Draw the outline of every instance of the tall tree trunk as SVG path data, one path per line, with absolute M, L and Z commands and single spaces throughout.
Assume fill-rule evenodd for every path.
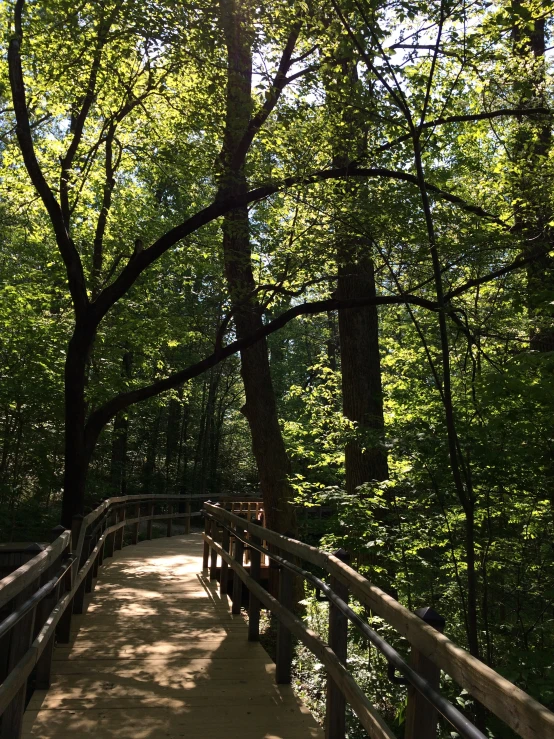
M 112 439 L 110 474 L 110 488 L 113 495 L 127 495 L 127 456 L 128 434 L 128 420 L 125 413 L 118 413 L 114 420 Z
M 520 122 L 516 138 L 516 161 L 519 170 L 514 182 L 514 200 L 520 203 L 516 219 L 525 239 L 524 252 L 527 257 L 537 257 L 527 265 L 527 305 L 530 319 L 529 336 L 531 349 L 542 352 L 554 351 L 554 312 L 552 306 L 554 295 L 554 260 L 548 253 L 552 247 L 552 232 L 551 185 L 546 165 L 552 146 L 552 132 L 550 119 L 544 118 L 534 119 L 526 118 Z M 514 0 L 513 8 L 516 21 L 512 35 L 515 54 L 523 66 L 520 77 L 527 81 L 529 91 L 519 105 L 523 107 L 547 107 L 545 50 L 546 46 L 546 29 L 544 17 L 534 21 L 530 27 L 526 15 L 522 15 L 522 0 Z
M 355 310 L 339 311 L 339 338 L 342 381 L 343 415 L 356 424 L 355 437 L 347 442 L 345 450 L 345 480 L 347 493 L 352 495 L 361 484 L 374 480 L 382 481 L 388 478 L 388 464 L 384 441 L 384 418 L 379 339 L 379 319 L 377 307 L 373 305 Z M 375 274 L 370 245 L 349 232 L 348 225 L 337 219 L 336 240 L 338 271 L 337 297 L 341 300 L 376 297 Z M 335 167 L 343 167 L 365 153 L 364 127 L 359 112 L 339 103 L 335 110 L 343 125 L 333 143 Z M 343 77 L 341 81 L 354 97 L 358 80 L 355 59 L 344 59 L 341 66 Z M 358 186 L 346 183 L 346 191 L 354 213 L 359 200 Z M 328 92 L 333 102 L 336 80 L 328 82 Z M 349 134 L 344 137 L 345 129 Z
M 376 305 L 364 308 L 339 312 L 340 351 L 342 375 L 343 413 L 350 420 L 356 423 L 356 438 L 347 443 L 345 453 L 346 492 L 353 495 L 357 487 L 372 480 L 384 481 L 388 476 L 387 456 L 384 447 L 384 422 L 378 327 L 378 314 Z M 342 300 L 375 296 L 376 290 L 373 264 L 369 256 L 359 256 L 357 260 L 350 250 L 343 245 L 339 250 L 340 262 L 337 295 Z
M 93 332 L 77 324 L 68 346 L 65 367 L 65 450 L 64 487 L 61 524 L 70 529 L 74 515 L 83 513 L 84 507 L 86 478 L 91 452 L 85 442 L 86 401 L 85 396 L 87 362 L 93 339 Z
M 161 418 L 161 408 L 156 409 L 156 415 L 149 434 L 148 434 L 146 458 L 143 470 L 143 492 L 146 494 L 155 494 L 161 492 L 154 484 L 154 477 L 156 470 L 156 465 L 158 449 L 158 441 Z
M 173 398 L 169 401 L 167 413 L 166 440 L 165 469 L 165 490 L 166 494 L 170 494 L 172 489 L 176 489 L 176 476 L 177 472 L 174 468 L 175 464 L 174 460 L 178 455 L 180 441 L 179 437 L 181 413 L 181 405 L 179 401 Z
M 241 371 L 245 392 L 245 403 L 242 411 L 247 419 L 251 431 L 253 452 L 257 464 L 267 526 L 283 533 L 295 530 L 294 512 L 289 502 L 292 493 L 288 480 L 289 462 L 279 424 L 266 341 L 262 340 L 241 353 Z M 233 157 L 248 127 L 252 112 L 251 82 L 252 74 L 252 9 L 247 0 L 221 0 L 220 7 L 227 49 L 228 71 L 225 137 L 221 158 L 222 174 L 219 193 L 222 198 L 244 193 L 247 189 L 247 180 L 242 162 L 237 169 L 233 164 Z M 255 283 L 252 267 L 248 209 L 242 206 L 224 216 L 223 229 L 223 247 L 226 277 L 234 310 L 235 327 L 238 340 L 262 328 L 262 311 L 254 297 Z

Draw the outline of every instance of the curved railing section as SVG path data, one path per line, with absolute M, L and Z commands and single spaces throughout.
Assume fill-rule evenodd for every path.
M 166 522 L 166 536 L 172 536 L 174 523 L 182 521 L 186 534 L 190 531 L 191 519 L 202 515 L 200 506 L 209 496 L 183 496 L 136 495 L 109 498 L 87 515 L 74 517 L 71 531 L 57 526 L 52 533 L 52 543 L 26 563 L 0 581 L 0 736 L 16 739 L 21 736 L 23 714 L 31 685 L 38 689 L 49 688 L 54 643 L 69 644 L 72 614 L 84 613 L 86 595 L 92 591 L 104 559 L 123 547 L 126 530 L 130 545 L 138 543 L 140 526 L 144 525 L 147 540 L 152 538 L 154 521 Z
M 205 503 L 204 568 L 210 568 L 210 579 L 217 579 L 218 571 L 222 594 L 227 592 L 228 568 L 233 570 L 232 611 L 239 614 L 241 608 L 243 583 L 249 591 L 249 640 L 258 640 L 259 634 L 260 604 L 270 609 L 278 620 L 276 652 L 276 679 L 279 684 L 291 681 L 292 636 L 297 637 L 323 664 L 327 670 L 326 739 L 345 739 L 345 703 L 350 705 L 370 737 L 377 739 L 393 739 L 394 735 L 347 669 L 347 629 L 350 621 L 389 661 L 389 676 L 408 685 L 408 701 L 406 710 L 405 739 L 435 739 L 439 713 L 453 727 L 459 736 L 469 739 L 486 739 L 485 735 L 439 693 L 441 669 L 523 739 L 543 739 L 554 736 L 554 713 L 443 635 L 438 620 L 433 624 L 424 622 L 425 613 L 414 614 L 358 573 L 344 561 L 346 553 L 339 550 L 336 556 L 264 528 L 217 505 Z M 294 577 L 303 578 L 324 594 L 329 602 L 329 634 L 327 642 L 308 628 L 294 612 Z M 355 599 L 393 627 L 412 646 L 409 664 L 348 605 L 350 597 Z M 260 585 L 262 556 L 269 560 L 279 580 L 273 595 Z M 303 562 L 319 568 L 322 574 L 319 578 L 301 566 Z M 250 557 L 249 571 L 244 566 L 245 551 Z M 217 567 L 218 555 L 221 559 L 221 568 Z M 403 677 L 394 677 L 397 670 Z

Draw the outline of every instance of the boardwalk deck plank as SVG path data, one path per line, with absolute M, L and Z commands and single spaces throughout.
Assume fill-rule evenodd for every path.
M 75 625 L 70 646 L 56 648 L 51 688 L 47 691 L 36 691 L 26 711 L 23 739 L 73 739 L 90 736 L 100 739 L 188 739 L 220 737 L 227 739 L 322 739 L 323 732 L 289 686 L 275 686 L 273 663 L 259 644 L 247 642 L 247 626 L 241 616 L 232 616 L 226 599 L 220 599 L 217 587 L 200 576 L 202 543 L 199 535 L 192 535 L 143 543 L 123 550 L 105 565 L 87 613 L 74 619 Z

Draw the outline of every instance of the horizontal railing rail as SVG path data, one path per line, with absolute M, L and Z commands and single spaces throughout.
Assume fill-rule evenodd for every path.
M 279 622 L 276 653 L 276 682 L 290 682 L 292 656 L 291 633 L 301 640 L 325 666 L 328 674 L 326 724 L 326 739 L 342 739 L 345 735 L 345 702 L 350 705 L 370 737 L 393 737 L 392 733 L 346 668 L 348 619 L 385 655 L 390 664 L 402 674 L 409 684 L 406 718 L 405 739 L 433 739 L 436 735 L 438 713 L 442 714 L 463 738 L 484 739 L 484 734 L 438 692 L 441 669 L 524 739 L 540 739 L 554 735 L 554 713 L 470 654 L 367 580 L 338 557 L 262 527 L 217 505 L 205 503 L 204 568 L 210 560 L 210 577 L 215 579 L 217 556 L 221 558 L 220 578 L 221 588 L 226 591 L 228 566 L 236 575 L 233 581 L 232 612 L 240 613 L 243 582 L 249 591 L 249 640 L 259 639 L 259 608 L 262 603 L 275 614 Z M 293 613 L 293 578 L 302 577 L 327 596 L 329 603 L 329 638 L 327 644 Z M 410 665 L 347 605 L 350 595 L 391 625 L 412 645 Z M 259 562 L 262 555 L 272 560 L 279 569 L 279 594 L 277 599 L 261 586 Z M 330 576 L 330 585 L 298 565 L 298 560 L 313 564 Z M 244 551 L 250 551 L 250 572 L 243 565 Z
M 174 522 L 183 521 L 185 533 L 190 532 L 191 519 L 202 516 L 201 504 L 210 496 L 204 495 L 134 495 L 108 498 L 86 516 L 74 516 L 71 532 L 59 526 L 52 530 L 51 544 L 0 581 L 0 739 L 18 739 L 21 735 L 24 709 L 31 688 L 49 688 L 54 642 L 69 644 L 72 615 L 83 613 L 87 594 L 93 591 L 98 571 L 104 560 L 122 548 L 127 530 L 130 544 L 138 544 L 140 527 L 144 523 L 146 539 L 152 539 L 154 522 L 166 520 L 166 535 L 172 536 Z

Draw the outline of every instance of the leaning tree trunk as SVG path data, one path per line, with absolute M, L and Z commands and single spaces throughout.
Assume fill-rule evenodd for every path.
M 295 529 L 294 512 L 289 503 L 291 490 L 288 480 L 289 463 L 279 423 L 271 375 L 266 341 L 262 340 L 241 353 L 241 372 L 245 393 L 245 403 L 242 410 L 248 421 L 251 433 L 253 451 L 258 470 L 267 526 L 278 531 L 289 532 Z M 228 71 L 225 135 L 221 158 L 222 172 L 219 195 L 223 198 L 244 193 L 248 189 L 243 163 L 233 166 L 234 155 L 248 127 L 252 112 L 251 82 L 252 74 L 252 43 L 253 39 L 251 17 L 252 10 L 247 0 L 221 0 L 220 6 L 227 49 Z M 254 297 L 255 283 L 252 267 L 248 209 L 242 206 L 228 213 L 223 222 L 223 246 L 225 273 L 233 307 L 236 333 L 239 340 L 263 328 L 262 311 Z

